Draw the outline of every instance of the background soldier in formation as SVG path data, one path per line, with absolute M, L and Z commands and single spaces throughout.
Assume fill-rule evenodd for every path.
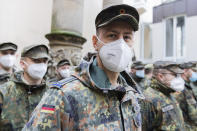
M 56 74 L 57 74 L 55 78 L 49 80 L 49 83 L 56 82 L 69 77 L 71 74 L 71 65 L 68 59 L 62 59 L 64 60 L 60 60 L 57 65 L 56 70 Z
M 24 70 L 20 72 L 16 72 L 11 80 L 0 87 L 0 130 L 3 131 L 21 131 L 24 125 L 29 119 L 32 112 L 39 102 L 42 96 L 46 90 L 47 88 L 45 82 L 43 78 L 47 70 L 47 65 L 49 57 L 48 54 L 48 47 L 44 45 L 35 45 L 24 48 L 24 49 L 21 55 L 21 59 L 20 62 L 21 66 Z
M 144 92 L 146 99 L 151 101 L 156 111 L 152 116 L 143 116 L 144 121 L 143 126 L 144 131 L 148 130 L 152 130 L 159 131 L 157 130 L 172 131 L 185 131 L 185 125 L 181 109 L 179 104 L 177 100 L 176 99 L 177 95 L 181 93 L 181 92 L 184 88 L 184 80 L 179 76 L 184 72 L 178 66 L 175 62 L 165 61 L 158 61 L 154 63 L 153 77 L 151 81 L 150 87 L 147 87 L 147 88 Z M 152 121 L 150 118 L 151 121 L 145 121 L 146 117 L 152 117 Z M 146 111 L 145 108 L 144 111 Z
M 0 85 L 8 81 L 9 81 L 10 78 L 12 74 L 15 70 L 14 71 L 14 66 L 16 61 L 16 57 L 17 45 L 14 45 L 16 44 L 9 42 L 5 42 L 7 43 L 1 43 L 0 46 Z
M 142 91 L 145 90 L 145 79 L 146 81 L 145 76 L 145 71 L 144 70 L 145 64 L 144 64 L 140 61 L 135 61 L 131 66 L 131 73 L 130 74 L 132 78 L 133 78 L 136 83 L 137 81 L 137 83 L 140 87 Z
M 184 118 L 187 126 L 186 126 L 188 131 L 197 131 L 197 87 L 195 83 L 197 79 L 197 75 L 195 71 L 195 70 L 191 69 L 197 66 L 196 65 L 196 64 L 191 62 L 188 62 L 180 64 L 180 67 L 184 70 L 184 74 L 183 72 L 182 77 L 185 81 L 185 88 L 182 92 L 177 98 L 179 101 L 181 108 L 182 109 Z

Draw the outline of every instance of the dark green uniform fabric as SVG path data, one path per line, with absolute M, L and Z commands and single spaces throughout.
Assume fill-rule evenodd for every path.
M 144 125 L 143 129 L 149 129 L 157 131 L 161 130 L 164 131 L 184 131 L 185 125 L 181 109 L 179 104 L 177 100 L 176 101 L 177 94 L 171 89 L 162 84 L 154 78 L 153 78 L 151 82 L 151 86 L 144 91 L 145 98 L 150 101 L 152 102 L 153 106 L 156 110 L 157 111 L 152 112 L 152 121 L 150 118 L 150 122 L 144 123 L 147 125 Z
M 179 101 L 181 109 L 182 109 L 184 118 L 187 126 L 187 130 L 190 131 L 197 131 L 197 93 L 196 95 L 197 91 L 197 85 L 196 87 L 195 83 L 186 82 L 185 84 L 185 88 L 182 92 L 177 98 L 178 102 Z
M 32 112 L 39 102 L 47 88 L 46 89 L 46 85 L 43 81 L 43 83 L 39 85 L 27 85 L 23 78 L 23 72 L 18 72 L 14 74 L 14 78 L 10 81 L 4 84 L 0 87 L 0 130 L 3 131 L 21 131 L 24 125 L 29 119 Z
M 138 91 L 131 87 L 121 75 L 119 77 L 119 87 L 112 87 L 107 79 L 106 74 L 97 66 L 95 58 L 94 60 L 87 64 L 87 68 L 85 68 L 77 75 L 72 76 L 72 77 L 53 84 L 53 85 L 47 92 L 43 97 L 41 101 L 32 115 L 31 119 L 26 125 L 23 130 L 47 131 L 51 130 L 74 131 L 114 131 L 141 131 L 141 119 L 140 108 L 138 103 L 138 99 L 141 99 L 142 95 Z

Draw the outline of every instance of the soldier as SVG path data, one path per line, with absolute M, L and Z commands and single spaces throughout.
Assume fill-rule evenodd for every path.
M 25 123 L 29 120 L 30 116 L 30 115 L 39 102 L 43 94 L 46 90 L 46 86 L 45 82 L 43 78 L 47 70 L 47 65 L 49 57 L 48 54 L 48 50 L 47 46 L 43 45 L 35 45 L 31 46 L 25 47 L 22 53 L 20 63 L 24 71 L 20 72 L 16 72 L 13 77 L 12 80 L 4 84 L 0 89 L 0 130 L 5 131 L 21 131 Z
M 190 62 L 186 62 L 181 64 L 180 65 L 180 69 L 181 67 L 184 71 L 184 74 L 183 72 L 182 77 L 185 81 L 185 88 L 182 92 L 177 98 L 179 101 L 181 108 L 183 112 L 184 118 L 186 122 L 188 130 L 189 131 L 197 131 L 197 86 L 194 85 L 196 85 L 195 82 L 197 78 L 196 73 L 192 68 L 194 68 L 196 65 L 194 63 Z
M 193 73 L 192 72 L 192 77 L 190 77 L 190 79 L 191 83 L 190 81 L 191 86 L 195 87 L 195 90 L 197 87 L 197 61 L 191 63 L 195 64 L 194 65 L 194 67 L 192 67 Z M 197 90 L 195 92 L 196 97 L 197 95 Z
M 144 66 L 146 66 L 140 61 L 135 61 L 131 66 L 131 73 L 130 74 L 131 76 L 134 80 L 141 88 L 143 90 L 145 90 L 145 86 L 146 88 L 145 83 L 146 79 L 145 78 Z
M 65 59 L 64 59 L 60 61 L 59 61 L 57 65 L 57 72 L 58 76 L 56 77 L 58 77 L 58 81 L 63 79 L 69 77 L 71 72 L 70 71 L 70 64 L 69 60 Z
M 152 101 L 153 106 L 157 109 L 157 114 L 153 114 L 153 116 L 158 119 L 153 119 L 150 121 L 145 121 L 143 127 L 144 131 L 148 130 L 159 131 L 157 130 L 168 131 L 183 131 L 185 130 L 184 121 L 181 109 L 179 104 L 175 98 L 184 88 L 184 81 L 180 76 L 183 72 L 178 66 L 175 62 L 165 61 L 158 61 L 154 63 L 153 77 L 151 81 L 151 86 L 144 91 L 144 96 L 145 94 L 146 99 Z M 146 119 L 146 115 L 145 118 L 143 119 Z
M 17 45 L 14 45 L 16 44 L 9 42 L 5 42 L 7 43 L 1 43 L 0 46 L 0 85 L 6 82 L 10 79 L 11 76 L 14 71 L 14 68 L 13 68 L 16 61 L 16 57 Z
M 147 79 L 151 79 L 153 74 L 153 64 L 146 64 L 144 68 L 145 68 L 145 76 Z
M 130 77 L 124 70 L 128 65 L 132 57 L 131 49 L 133 42 L 133 33 L 138 30 L 139 19 L 139 15 L 136 9 L 128 5 L 119 5 L 111 6 L 103 10 L 98 14 L 95 22 L 96 24 L 97 35 L 92 38 L 94 47 L 98 52 L 97 56 L 92 58 L 85 68 L 77 75 L 73 75 L 69 78 L 56 83 L 49 89 L 33 113 L 31 119 L 26 125 L 23 130 L 43 130 L 47 131 L 52 130 L 68 130 L 72 131 L 83 130 L 89 130 L 122 131 L 124 130 L 141 131 L 141 125 L 140 108 L 137 100 L 143 97 L 143 96 L 132 84 Z

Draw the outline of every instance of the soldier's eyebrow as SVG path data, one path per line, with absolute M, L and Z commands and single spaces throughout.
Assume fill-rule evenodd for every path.
M 130 33 L 130 31 L 128 32 L 124 32 L 125 35 L 133 35 L 133 34 L 132 30 Z
M 119 34 L 119 32 L 114 30 L 106 30 L 105 33 L 114 33 Z

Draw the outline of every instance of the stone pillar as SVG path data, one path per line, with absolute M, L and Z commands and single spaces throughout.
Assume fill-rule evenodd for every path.
M 47 34 L 46 37 L 49 41 L 49 45 L 51 49 L 51 53 L 52 61 L 49 66 L 49 75 L 51 78 L 54 74 L 55 67 L 57 64 L 57 62 L 61 60 L 66 58 L 66 59 L 70 60 L 71 64 L 74 66 L 78 65 L 81 59 L 82 59 L 82 55 L 81 50 L 82 50 L 82 46 L 86 41 L 86 39 L 82 37 L 83 21 L 83 14 L 84 0 L 53 0 L 52 24 L 51 29 L 51 33 Z
M 123 1 L 125 0 L 103 0 L 103 8 L 106 8 L 110 6 L 119 4 L 123 4 Z

